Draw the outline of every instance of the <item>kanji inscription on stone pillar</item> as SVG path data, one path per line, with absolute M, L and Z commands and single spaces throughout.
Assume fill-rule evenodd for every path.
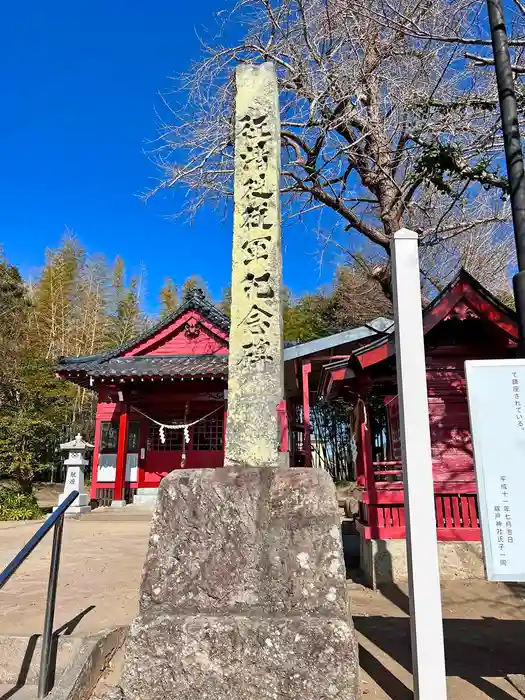
M 280 212 L 280 125 L 277 82 L 273 63 L 246 65 L 237 67 L 236 80 L 234 222 L 231 293 L 232 297 L 229 354 L 228 408 L 225 465 L 276 466 L 278 462 L 279 430 L 276 407 L 283 397 L 283 344 L 281 298 L 282 264 Z

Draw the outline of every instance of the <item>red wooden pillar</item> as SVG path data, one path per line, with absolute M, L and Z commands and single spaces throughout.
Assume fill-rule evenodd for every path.
M 379 526 L 380 507 L 376 502 L 376 489 L 373 458 L 371 423 L 369 413 L 369 408 L 364 402 L 362 405 L 362 419 L 360 429 L 360 440 L 362 452 L 364 479 L 365 483 L 364 488 L 366 496 L 367 510 L 367 523 L 372 533 L 376 533 Z M 372 538 L 377 537 L 374 534 Z
M 277 411 L 278 421 L 280 432 L 280 446 L 279 448 L 280 452 L 289 453 L 289 438 L 288 425 L 287 406 L 286 401 L 284 398 L 277 406 Z
M 305 467 L 312 467 L 311 433 L 310 413 L 309 390 L 309 375 L 311 371 L 311 361 L 304 361 L 302 365 L 302 377 L 303 399 L 303 416 L 304 430 L 303 443 L 305 458 Z
M 128 442 L 129 420 L 129 405 L 125 403 L 121 405 L 121 412 L 119 418 L 119 428 L 117 452 L 114 496 L 113 501 L 113 505 L 125 505 L 124 493 L 126 462 Z

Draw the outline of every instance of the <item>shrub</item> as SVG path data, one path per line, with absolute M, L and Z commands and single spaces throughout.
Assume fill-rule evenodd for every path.
M 36 499 L 33 494 L 22 493 L 12 488 L 6 487 L 0 487 L 0 521 L 7 521 L 30 520 L 43 518 L 44 514 L 43 510 L 39 507 Z

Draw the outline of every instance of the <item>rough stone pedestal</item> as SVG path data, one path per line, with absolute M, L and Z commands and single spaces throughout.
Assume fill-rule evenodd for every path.
M 329 475 L 320 470 L 264 468 L 226 469 L 173 472 L 161 482 L 141 588 L 139 616 L 135 619 L 128 638 L 121 687 L 126 700 L 263 700 L 267 698 L 283 700 L 354 700 L 359 697 L 357 647 L 347 605 L 339 518 L 334 487 Z

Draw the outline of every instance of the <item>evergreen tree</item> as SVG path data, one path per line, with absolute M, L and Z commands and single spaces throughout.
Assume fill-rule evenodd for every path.
M 27 342 L 27 326 L 29 306 L 27 291 L 18 269 L 6 260 L 0 248 L 0 408 L 7 403 L 16 391 L 16 381 L 20 352 Z
M 0 246 L 0 327 L 2 330 L 2 338 L 6 333 L 7 329 L 12 332 L 14 329 L 13 321 L 17 321 L 21 313 L 26 312 L 28 304 L 26 287 L 17 268 L 9 263 L 3 254 Z
M 68 397 L 70 390 L 65 383 L 59 381 L 55 378 L 53 365 L 43 357 L 42 350 L 46 350 L 46 342 L 39 346 L 31 335 L 28 321 L 32 311 L 25 286 L 17 269 L 2 256 L 0 260 L 0 477 L 13 478 L 22 492 L 30 492 L 33 478 L 56 457 L 56 449 L 68 409 Z
M 284 339 L 290 341 L 305 342 L 329 335 L 332 331 L 329 325 L 330 321 L 329 311 L 330 307 L 330 299 L 319 293 L 315 295 L 306 295 L 294 302 L 284 302 L 283 315 L 283 327 Z
M 35 356 L 30 348 L 21 353 L 16 380 L 17 392 L 10 395 L 9 400 L 0 407 L 0 476 L 13 478 L 23 493 L 31 493 L 33 481 L 38 474 L 48 469 L 52 462 L 58 459 L 57 450 L 70 410 L 71 392 L 67 384 L 55 378 L 53 364 L 41 357 Z

